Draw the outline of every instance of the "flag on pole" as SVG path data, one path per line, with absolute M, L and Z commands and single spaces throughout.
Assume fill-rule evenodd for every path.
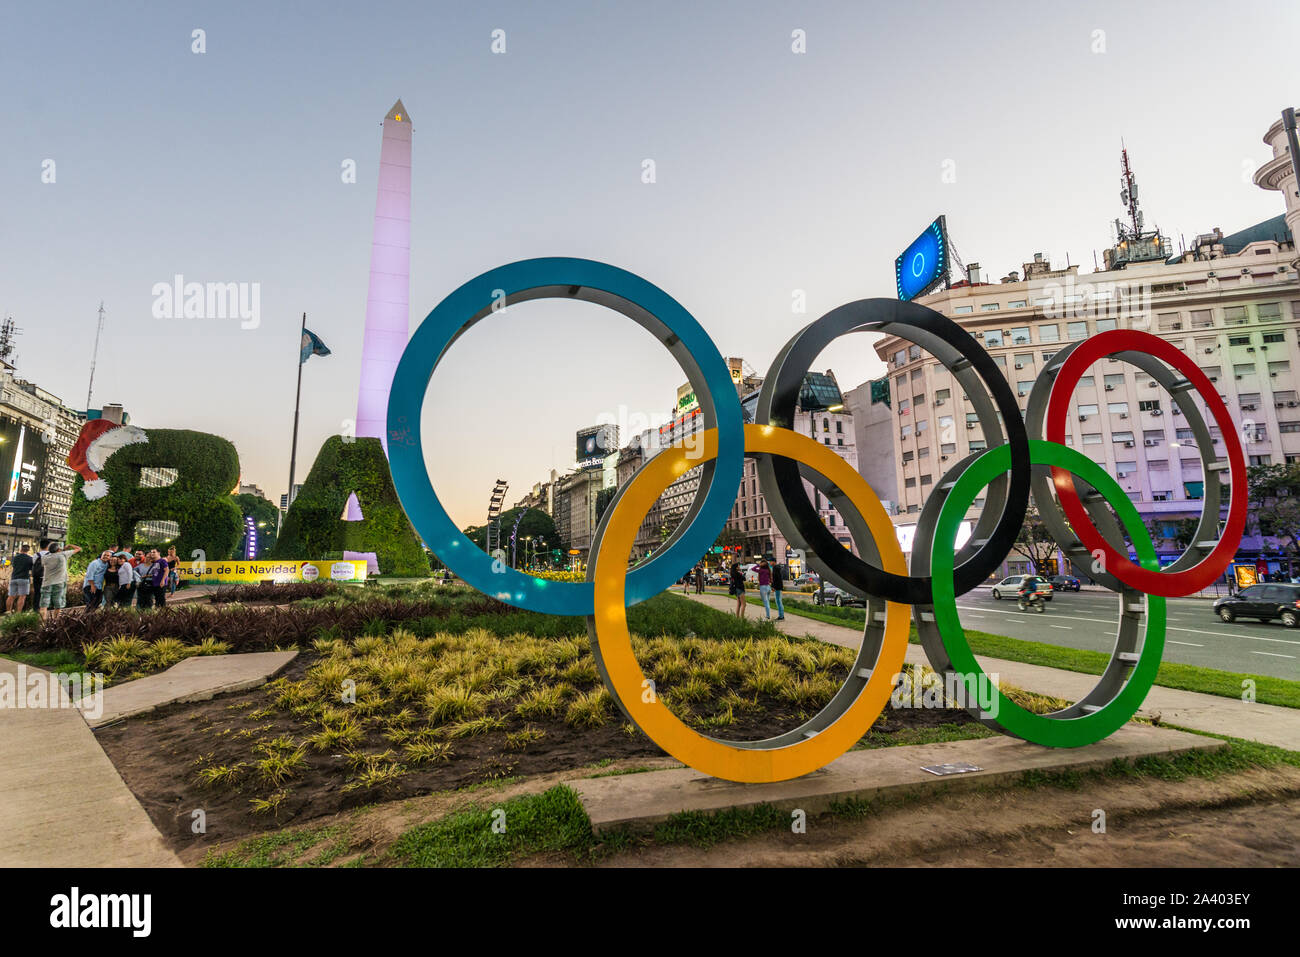
M 300 350 L 300 364 L 305 363 L 311 355 L 326 356 L 332 354 L 330 350 L 317 335 L 303 327 Z

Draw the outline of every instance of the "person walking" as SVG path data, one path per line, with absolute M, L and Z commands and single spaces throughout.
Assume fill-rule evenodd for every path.
M 705 567 L 703 562 L 699 562 L 695 568 L 695 590 L 697 594 L 703 594 L 705 581 Z
M 107 565 L 102 592 L 101 608 L 107 609 L 116 606 L 116 594 L 118 586 L 118 570 L 121 560 L 110 552 Z
M 757 572 L 758 589 L 765 611 L 765 619 L 770 620 L 771 616 L 770 598 L 771 586 L 771 567 L 765 558 L 760 561 Z
M 106 550 L 88 564 L 83 579 L 83 599 L 86 611 L 95 611 L 102 603 L 105 577 L 108 570 L 108 560 L 111 556 L 111 552 Z
M 12 558 L 10 579 L 6 604 L 6 613 L 14 611 L 22 612 L 32 585 L 31 576 L 35 560 L 30 553 L 31 546 L 25 543 L 20 546 L 19 553 Z
M 68 558 L 81 550 L 79 546 L 69 546 L 65 549 L 57 542 L 51 542 L 48 553 L 42 558 L 43 577 L 39 600 L 39 609 L 43 623 L 58 616 L 66 604 L 67 566 Z
M 738 561 L 732 563 L 730 571 L 730 593 L 736 597 L 736 607 L 735 614 L 741 618 L 746 617 L 747 605 L 745 594 L 746 584 L 744 574 Z
M 167 578 L 167 591 L 169 595 L 174 593 L 178 584 L 178 575 L 179 571 L 178 566 L 179 560 L 174 546 L 169 546 L 165 560 L 168 567 Z
M 778 614 L 776 620 L 781 621 L 785 619 L 783 600 L 784 575 L 781 563 L 772 563 L 772 590 Z

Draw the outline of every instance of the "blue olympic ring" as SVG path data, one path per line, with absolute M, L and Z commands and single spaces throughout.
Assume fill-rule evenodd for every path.
M 425 464 L 420 431 L 423 400 L 435 369 L 454 341 L 473 324 L 505 305 L 543 298 L 573 298 L 604 305 L 636 321 L 665 345 L 683 368 L 700 401 L 705 427 L 719 429 L 717 459 L 703 466 L 702 490 L 677 530 L 651 560 L 628 573 L 625 602 L 631 606 L 669 587 L 713 545 L 717 530 L 727 522 L 742 475 L 744 454 L 743 417 L 732 375 L 715 344 L 693 316 L 667 293 L 635 274 L 604 263 L 574 258 L 537 258 L 500 266 L 471 279 L 446 297 L 424 319 L 402 355 L 391 386 L 387 422 L 387 439 L 392 477 L 404 511 L 429 548 L 468 584 L 506 603 L 547 614 L 584 616 L 594 613 L 594 584 L 549 581 L 500 566 L 456 527 L 434 492 Z

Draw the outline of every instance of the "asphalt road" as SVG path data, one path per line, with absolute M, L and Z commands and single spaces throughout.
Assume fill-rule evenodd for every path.
M 1212 611 L 1213 601 L 1206 599 L 1167 599 L 1168 626 L 1164 659 L 1222 670 L 1260 674 L 1300 681 L 1300 629 L 1289 629 L 1276 622 L 1266 624 L 1255 621 L 1222 622 Z M 1110 652 L 1113 646 L 1118 616 L 1118 596 L 1108 592 L 1056 592 L 1045 613 L 1019 612 L 1013 599 L 993 600 L 989 587 L 981 587 L 957 599 L 963 624 L 974 630 L 1063 646 Z
M 1221 670 L 1300 680 L 1300 628 L 1290 630 L 1275 622 L 1239 621 L 1225 625 L 1213 612 L 1211 599 L 1168 599 L 1166 645 L 1163 659 Z M 1056 592 L 1045 613 L 1020 612 L 1012 599 L 993 600 L 989 586 L 981 586 L 957 600 L 963 624 L 970 629 L 1067 647 L 1112 652 L 1118 617 L 1118 595 L 1103 591 Z M 787 593 L 809 601 L 812 596 Z M 723 594 L 721 588 L 709 591 Z

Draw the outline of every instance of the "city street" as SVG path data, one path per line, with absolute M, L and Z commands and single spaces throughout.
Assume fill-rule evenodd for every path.
M 1288 629 L 1277 623 L 1240 621 L 1225 625 L 1213 614 L 1211 599 L 1169 599 L 1165 660 L 1225 670 L 1274 676 L 1294 680 L 1300 679 L 1300 629 Z M 993 600 L 989 587 L 980 587 L 958 599 L 963 624 L 970 629 L 1075 648 L 1109 651 L 1113 644 L 1118 613 L 1118 596 L 1105 592 L 1057 592 L 1044 613 L 1020 612 L 1012 599 Z

